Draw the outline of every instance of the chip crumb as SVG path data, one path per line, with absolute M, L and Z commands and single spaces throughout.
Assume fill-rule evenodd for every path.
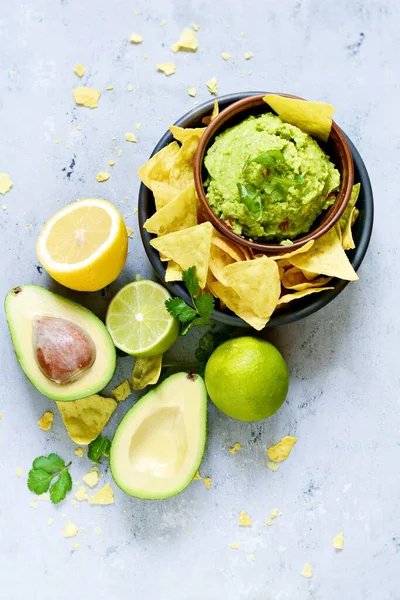
M 269 447 L 266 452 L 270 460 L 276 462 L 281 462 L 287 459 L 294 445 L 297 441 L 297 437 L 293 436 L 284 436 L 278 443 L 274 445 Z
M 192 24 L 192 26 L 193 30 L 197 32 L 198 31 L 200 30 L 200 25 L 195 23 L 196 24 Z
M 126 231 L 127 231 L 128 238 L 131 238 L 134 232 L 134 229 L 129 227 L 126 227 Z
M 17 476 L 18 477 L 22 477 L 23 473 L 23 471 L 22 467 L 16 467 L 15 471 Z
M 95 495 L 89 499 L 89 504 L 94 505 L 109 505 L 114 503 L 114 493 L 111 486 L 108 482 L 106 485 L 99 489 Z
M 54 413 L 50 411 L 46 411 L 42 416 L 37 422 L 39 426 L 40 429 L 44 431 L 49 431 L 52 427 L 54 417 Z
M 122 402 L 123 401 L 131 394 L 130 386 L 128 380 L 126 379 L 118 386 L 112 390 L 112 393 L 118 402 Z
M 75 66 L 74 69 L 75 74 L 79 77 L 82 78 L 85 73 L 85 68 L 83 65 L 79 64 Z
M 4 413 L 0 412 L 0 420 L 4 419 L 3 418 L 3 414 Z
M 233 549 L 239 549 L 239 543 L 235 542 L 234 542 L 230 544 L 230 548 Z
M 133 33 L 130 38 L 130 43 L 135 44 L 141 44 L 143 41 L 143 37 L 140 35 L 136 33 Z
M 82 485 L 80 485 L 74 496 L 77 501 L 80 502 L 89 500 L 89 497 L 86 488 Z M 96 479 L 92 477 L 93 481 Z M 84 476 L 87 477 L 87 475 Z M 89 486 L 92 487 L 94 486 Z
M 270 517 L 271 519 L 275 519 L 278 516 L 282 515 L 282 514 L 278 508 L 274 508 L 271 512 L 271 516 Z
M 244 511 L 241 511 L 240 515 L 239 516 L 239 526 L 244 527 L 248 527 L 252 526 L 252 521 L 248 514 Z
M 304 577 L 307 578 L 311 578 L 313 574 L 312 566 L 310 564 L 306 563 L 303 568 L 300 574 Z
M 171 62 L 166 62 L 168 63 L 157 63 L 156 66 L 158 71 L 163 73 L 167 76 L 169 76 L 173 74 L 177 71 L 175 64 Z
M 247 51 L 244 56 L 244 57 L 246 60 L 250 60 L 254 55 L 252 51 Z
M 64 529 L 63 536 L 64 538 L 68 538 L 76 536 L 79 530 L 78 526 L 77 526 L 69 520 L 68 520 L 66 524 Z
M 148 57 L 148 54 L 147 53 L 143 53 L 143 57 L 146 61 Z
M 221 55 L 221 57 L 222 57 L 224 61 L 228 61 L 231 57 L 231 54 L 227 52 L 223 52 Z
M 167 24 L 167 22 L 164 18 L 160 23 L 160 26 L 163 27 Z
M 9 192 L 13 185 L 13 183 L 10 177 L 7 173 L 0 173 L 0 194 L 4 195 Z M 4 210 L 4 206 L 3 204 L 3 208 Z
M 114 165 L 115 167 L 115 161 L 113 160 L 109 160 L 108 162 L 109 166 L 113 167 Z
M 99 535 L 101 532 L 101 528 L 98 526 L 97 525 L 94 529 L 94 532 Z
M 49 502 L 50 498 L 49 494 L 45 492 L 38 496 L 39 500 L 46 502 Z
M 87 107 L 92 109 L 97 108 L 99 99 L 101 95 L 100 91 L 94 88 L 81 86 L 74 89 L 72 93 L 73 94 L 73 98 L 76 104 L 82 106 Z
M 196 95 L 196 89 L 195 87 L 191 87 L 187 89 L 187 92 L 190 97 L 195 97 Z
M 61 140 L 61 138 L 57 137 L 55 140 L 55 142 L 56 144 L 60 144 Z
M 30 507 L 34 508 L 35 510 L 38 506 L 38 503 L 33 501 L 31 502 L 30 503 Z
M 82 129 L 83 128 L 79 125 L 78 125 L 74 128 L 78 131 L 81 131 Z
M 270 470 L 275 472 L 279 470 L 279 464 L 278 466 L 275 462 L 269 461 L 267 464 L 267 466 Z
M 244 37 L 245 33 L 244 35 L 244 32 L 240 32 L 239 35 L 239 37 Z
M 74 543 L 73 546 L 73 550 L 76 551 L 79 549 L 79 545 L 78 543 Z
M 210 489 L 211 487 L 212 482 L 210 477 L 204 477 L 203 479 L 206 489 Z
M 92 488 L 96 486 L 99 480 L 99 475 L 98 470 L 92 469 L 92 470 L 85 474 L 82 479 L 90 488 Z
M 194 52 L 198 49 L 198 44 L 195 33 L 192 29 L 185 28 L 182 32 L 177 42 L 171 46 L 171 50 L 175 53 L 181 50 Z
M 211 94 L 216 95 L 217 95 L 218 91 L 218 87 L 216 78 L 214 77 L 210 79 L 206 82 L 207 88 Z
M 338 534 L 333 538 L 333 545 L 335 549 L 335 550 L 339 551 L 343 550 L 344 546 L 344 533 L 342 532 Z
M 228 449 L 228 450 L 230 453 L 235 454 L 242 448 L 240 443 L 238 442 Z
M 141 128 L 141 123 L 136 123 L 135 125 L 135 129 L 138 130 L 142 129 Z
M 199 471 L 197 471 L 194 476 L 193 479 L 193 481 L 200 480 L 202 480 L 202 478 Z
M 53 524 L 54 520 L 54 519 L 50 517 L 49 519 L 48 517 L 47 525 L 50 526 Z
M 132 84 L 128 84 L 127 87 L 127 88 L 129 92 L 133 91 L 134 88 Z
M 137 141 L 136 137 L 133 133 L 129 132 L 125 134 L 125 137 L 126 141 L 134 143 L 138 142 Z
M 99 182 L 106 182 L 110 177 L 110 173 L 107 171 L 101 171 L 96 174 L 96 180 Z
M 273 522 L 271 519 L 267 519 L 265 522 L 268 526 L 272 526 Z
M 133 10 L 133 14 L 135 15 L 139 15 L 140 14 L 140 10 L 138 8 L 134 8 Z
M 248 556 L 247 554 L 247 559 L 250 561 L 254 561 L 256 558 L 257 557 L 253 554 L 249 554 Z
M 109 91 L 114 90 L 114 86 L 112 85 L 110 85 L 106 87 L 106 90 Z

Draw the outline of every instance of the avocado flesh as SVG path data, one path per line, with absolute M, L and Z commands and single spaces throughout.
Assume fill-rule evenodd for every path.
M 200 465 L 204 451 L 206 438 L 207 394 L 203 379 L 199 376 L 186 373 L 177 373 L 170 377 L 139 400 L 128 412 L 119 424 L 113 439 L 110 454 L 110 466 L 113 477 L 118 486 L 129 495 L 145 499 L 162 499 L 176 495 L 189 485 Z
M 100 319 L 90 311 L 82 306 L 36 285 L 23 285 L 9 291 L 5 300 L 5 311 L 15 352 L 21 367 L 32 384 L 44 395 L 54 400 L 61 401 L 71 401 L 92 395 L 103 389 L 112 378 L 116 363 L 116 350 L 111 338 L 105 326 Z M 92 338 L 96 351 L 96 356 L 93 364 L 79 378 L 68 383 L 60 384 L 53 381 L 46 376 L 39 367 L 36 357 L 33 341 L 33 328 L 37 319 L 44 316 L 53 317 L 65 319 L 81 327 Z

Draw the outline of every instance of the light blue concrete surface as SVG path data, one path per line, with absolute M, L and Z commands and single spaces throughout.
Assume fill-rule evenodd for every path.
M 1 320 L 0 481 L 0 597 L 4 600 L 135 599 L 208 600 L 399 600 L 400 516 L 398 505 L 400 495 L 399 312 L 399 105 L 400 14 L 396 0 L 333 1 L 307 0 L 236 2 L 202 0 L 174 1 L 35 0 L 2 2 L 0 14 L 0 172 L 9 172 L 15 187 L 0 200 L 7 207 L 0 209 L 1 295 L 16 284 L 33 283 L 54 287 L 47 276 L 38 272 L 34 244 L 44 221 L 56 210 L 77 198 L 103 196 L 116 204 L 134 230 L 125 271 L 110 293 L 139 273 L 144 277 L 153 276 L 141 245 L 134 211 L 139 183 L 136 172 L 168 125 L 198 102 L 210 98 L 204 82 L 216 75 L 220 94 L 249 89 L 290 92 L 312 99 L 332 102 L 338 122 L 355 142 L 370 172 L 376 200 L 376 221 L 371 247 L 359 272 L 360 281 L 350 285 L 329 307 L 302 322 L 267 334 L 285 354 L 291 371 L 291 387 L 287 402 L 277 415 L 261 425 L 233 422 L 210 407 L 207 449 L 201 471 L 213 479 L 210 491 L 199 480 L 178 497 L 158 503 L 131 499 L 115 489 L 116 505 L 100 509 L 83 503 L 75 509 L 70 499 L 56 507 L 41 501 L 35 510 L 25 480 L 34 456 L 52 451 L 73 460 L 72 475 L 77 482 L 91 465 L 86 458 L 78 459 L 57 414 L 52 433 L 41 432 L 36 423 L 44 411 L 55 407 L 24 378 L 13 353 L 4 316 Z M 277 473 L 266 468 L 266 447 L 288 433 L 298 435 L 298 444 Z M 168 48 L 191 23 L 200 23 L 198 52 L 173 55 Z M 75 107 L 70 91 L 81 83 L 103 90 L 97 110 Z M 103 315 L 109 299 L 84 295 L 80 299 Z M 122 358 L 112 383 L 131 376 L 132 359 Z M 117 161 L 108 183 L 96 183 L 95 173 L 106 168 L 109 158 Z M 174 61 L 179 71 L 169 78 L 156 71 L 156 62 Z M 62 535 L 67 518 L 82 528 L 77 538 L 65 540 Z M 114 415 L 107 430 L 110 434 L 133 400 L 131 396 Z M 177 346 L 171 354 L 178 358 L 194 348 L 194 337 Z M 244 510 L 254 519 L 252 528 L 238 528 L 239 511 Z M 335 554 L 331 539 L 343 530 L 345 550 Z M 141 122 L 137 145 L 125 142 L 124 135 Z M 315 576 L 307 581 L 299 574 L 305 563 L 311 563 Z M 271 526 L 264 524 L 274 506 L 283 512 Z M 135 47 L 128 42 L 132 31 L 143 35 L 144 43 Z M 87 67 L 81 82 L 72 71 L 77 62 Z M 234 456 L 228 447 L 239 440 L 244 448 Z M 196 86 L 197 98 L 189 98 L 185 89 Z M 220 52 L 231 52 L 232 60 L 223 62 Z M 15 467 L 23 467 L 23 478 L 17 478 Z M 254 52 L 252 60 L 244 60 L 245 51 Z M 104 482 L 111 476 L 103 466 Z

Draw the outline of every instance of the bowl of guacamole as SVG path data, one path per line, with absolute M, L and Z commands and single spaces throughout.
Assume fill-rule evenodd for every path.
M 230 105 L 209 125 L 200 142 L 194 164 L 196 189 L 205 215 L 221 233 L 257 251 L 275 253 L 284 251 L 286 246 L 299 247 L 308 241 L 322 235 L 338 221 L 349 199 L 353 181 L 353 163 L 350 150 L 343 134 L 334 121 L 327 142 L 319 141 L 295 125 L 286 122 L 272 110 L 264 100 L 265 94 L 244 99 Z

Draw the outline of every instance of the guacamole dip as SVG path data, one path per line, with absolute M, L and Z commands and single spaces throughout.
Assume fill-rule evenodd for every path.
M 283 122 L 281 118 L 270 112 L 258 117 L 250 117 L 219 135 L 209 149 L 204 160 L 209 176 L 205 184 L 207 200 L 214 213 L 227 224 L 239 235 L 256 240 L 289 240 L 308 232 L 315 219 L 335 201 L 335 193 L 340 183 L 339 172 L 314 139 L 293 125 Z

